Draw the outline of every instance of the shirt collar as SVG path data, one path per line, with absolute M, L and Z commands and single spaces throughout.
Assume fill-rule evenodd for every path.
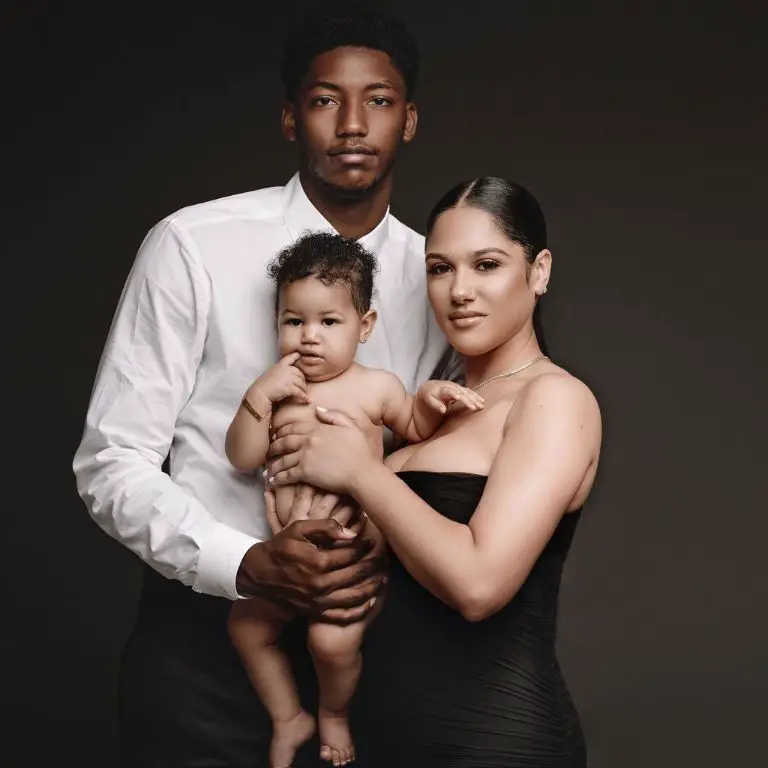
M 336 233 L 335 229 L 310 201 L 303 189 L 297 172 L 284 187 L 283 194 L 283 210 L 284 220 L 292 240 L 298 239 L 305 232 L 321 231 Z M 388 206 L 384 216 L 374 229 L 359 239 L 360 244 L 375 255 L 379 254 L 386 241 L 389 229 L 390 210 Z

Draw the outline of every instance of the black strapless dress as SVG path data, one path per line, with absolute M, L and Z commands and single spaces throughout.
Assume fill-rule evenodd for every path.
M 520 591 L 507 606 L 486 620 L 471 624 L 417 583 L 394 556 L 385 605 L 366 635 L 362 678 L 353 705 L 353 725 L 358 754 L 356 764 L 362 768 L 585 768 L 586 752 L 579 719 L 563 679 L 555 654 L 557 603 L 562 569 L 581 511 L 565 515 Z M 398 476 L 439 513 L 459 523 L 468 523 L 483 493 L 486 477 L 470 474 L 405 471 Z

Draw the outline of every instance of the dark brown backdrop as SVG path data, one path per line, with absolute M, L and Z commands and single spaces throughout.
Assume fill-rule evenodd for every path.
M 764 757 L 764 716 L 768 682 L 765 572 L 767 395 L 764 332 L 766 121 L 761 51 L 766 18 L 742 3 L 478 2 L 451 11 L 436 3 L 390 2 L 420 37 L 424 53 L 419 136 L 399 162 L 394 211 L 418 230 L 436 197 L 460 179 L 484 174 L 504 175 L 529 187 L 546 207 L 555 261 L 546 319 L 553 356 L 587 381 L 600 398 L 606 423 L 602 471 L 567 568 L 562 598 L 560 655 L 590 741 L 593 768 L 757 765 Z M 140 569 L 137 560 L 93 526 L 75 492 L 70 463 L 78 441 L 95 369 L 118 296 L 140 241 L 151 224 L 182 205 L 286 181 L 295 168 L 293 150 L 279 135 L 278 41 L 306 4 L 218 3 L 208 10 L 174 9 L 96 16 L 75 4 L 7 3 L 4 15 L 4 123 L 10 134 L 3 227 L 6 456 L 3 552 L 3 688 L 13 714 L 2 729 L 3 766 L 46 766 L 61 757 L 82 767 L 114 765 L 116 663 L 134 611 Z

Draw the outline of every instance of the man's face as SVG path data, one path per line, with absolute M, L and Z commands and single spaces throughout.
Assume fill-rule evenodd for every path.
M 287 139 L 298 142 L 301 170 L 312 180 L 346 198 L 363 198 L 390 175 L 401 142 L 409 142 L 415 133 L 417 117 L 415 106 L 406 100 L 406 88 L 402 75 L 385 53 L 362 47 L 339 47 L 316 57 L 298 90 L 295 101 L 286 105 L 283 112 L 283 129 Z

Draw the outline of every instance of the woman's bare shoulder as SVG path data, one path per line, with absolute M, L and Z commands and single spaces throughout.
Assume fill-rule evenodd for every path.
M 581 379 L 559 366 L 553 364 L 530 379 L 517 393 L 507 415 L 507 422 L 522 416 L 528 411 L 546 409 L 561 416 L 571 413 L 599 427 L 601 420 L 600 406 L 591 388 Z

